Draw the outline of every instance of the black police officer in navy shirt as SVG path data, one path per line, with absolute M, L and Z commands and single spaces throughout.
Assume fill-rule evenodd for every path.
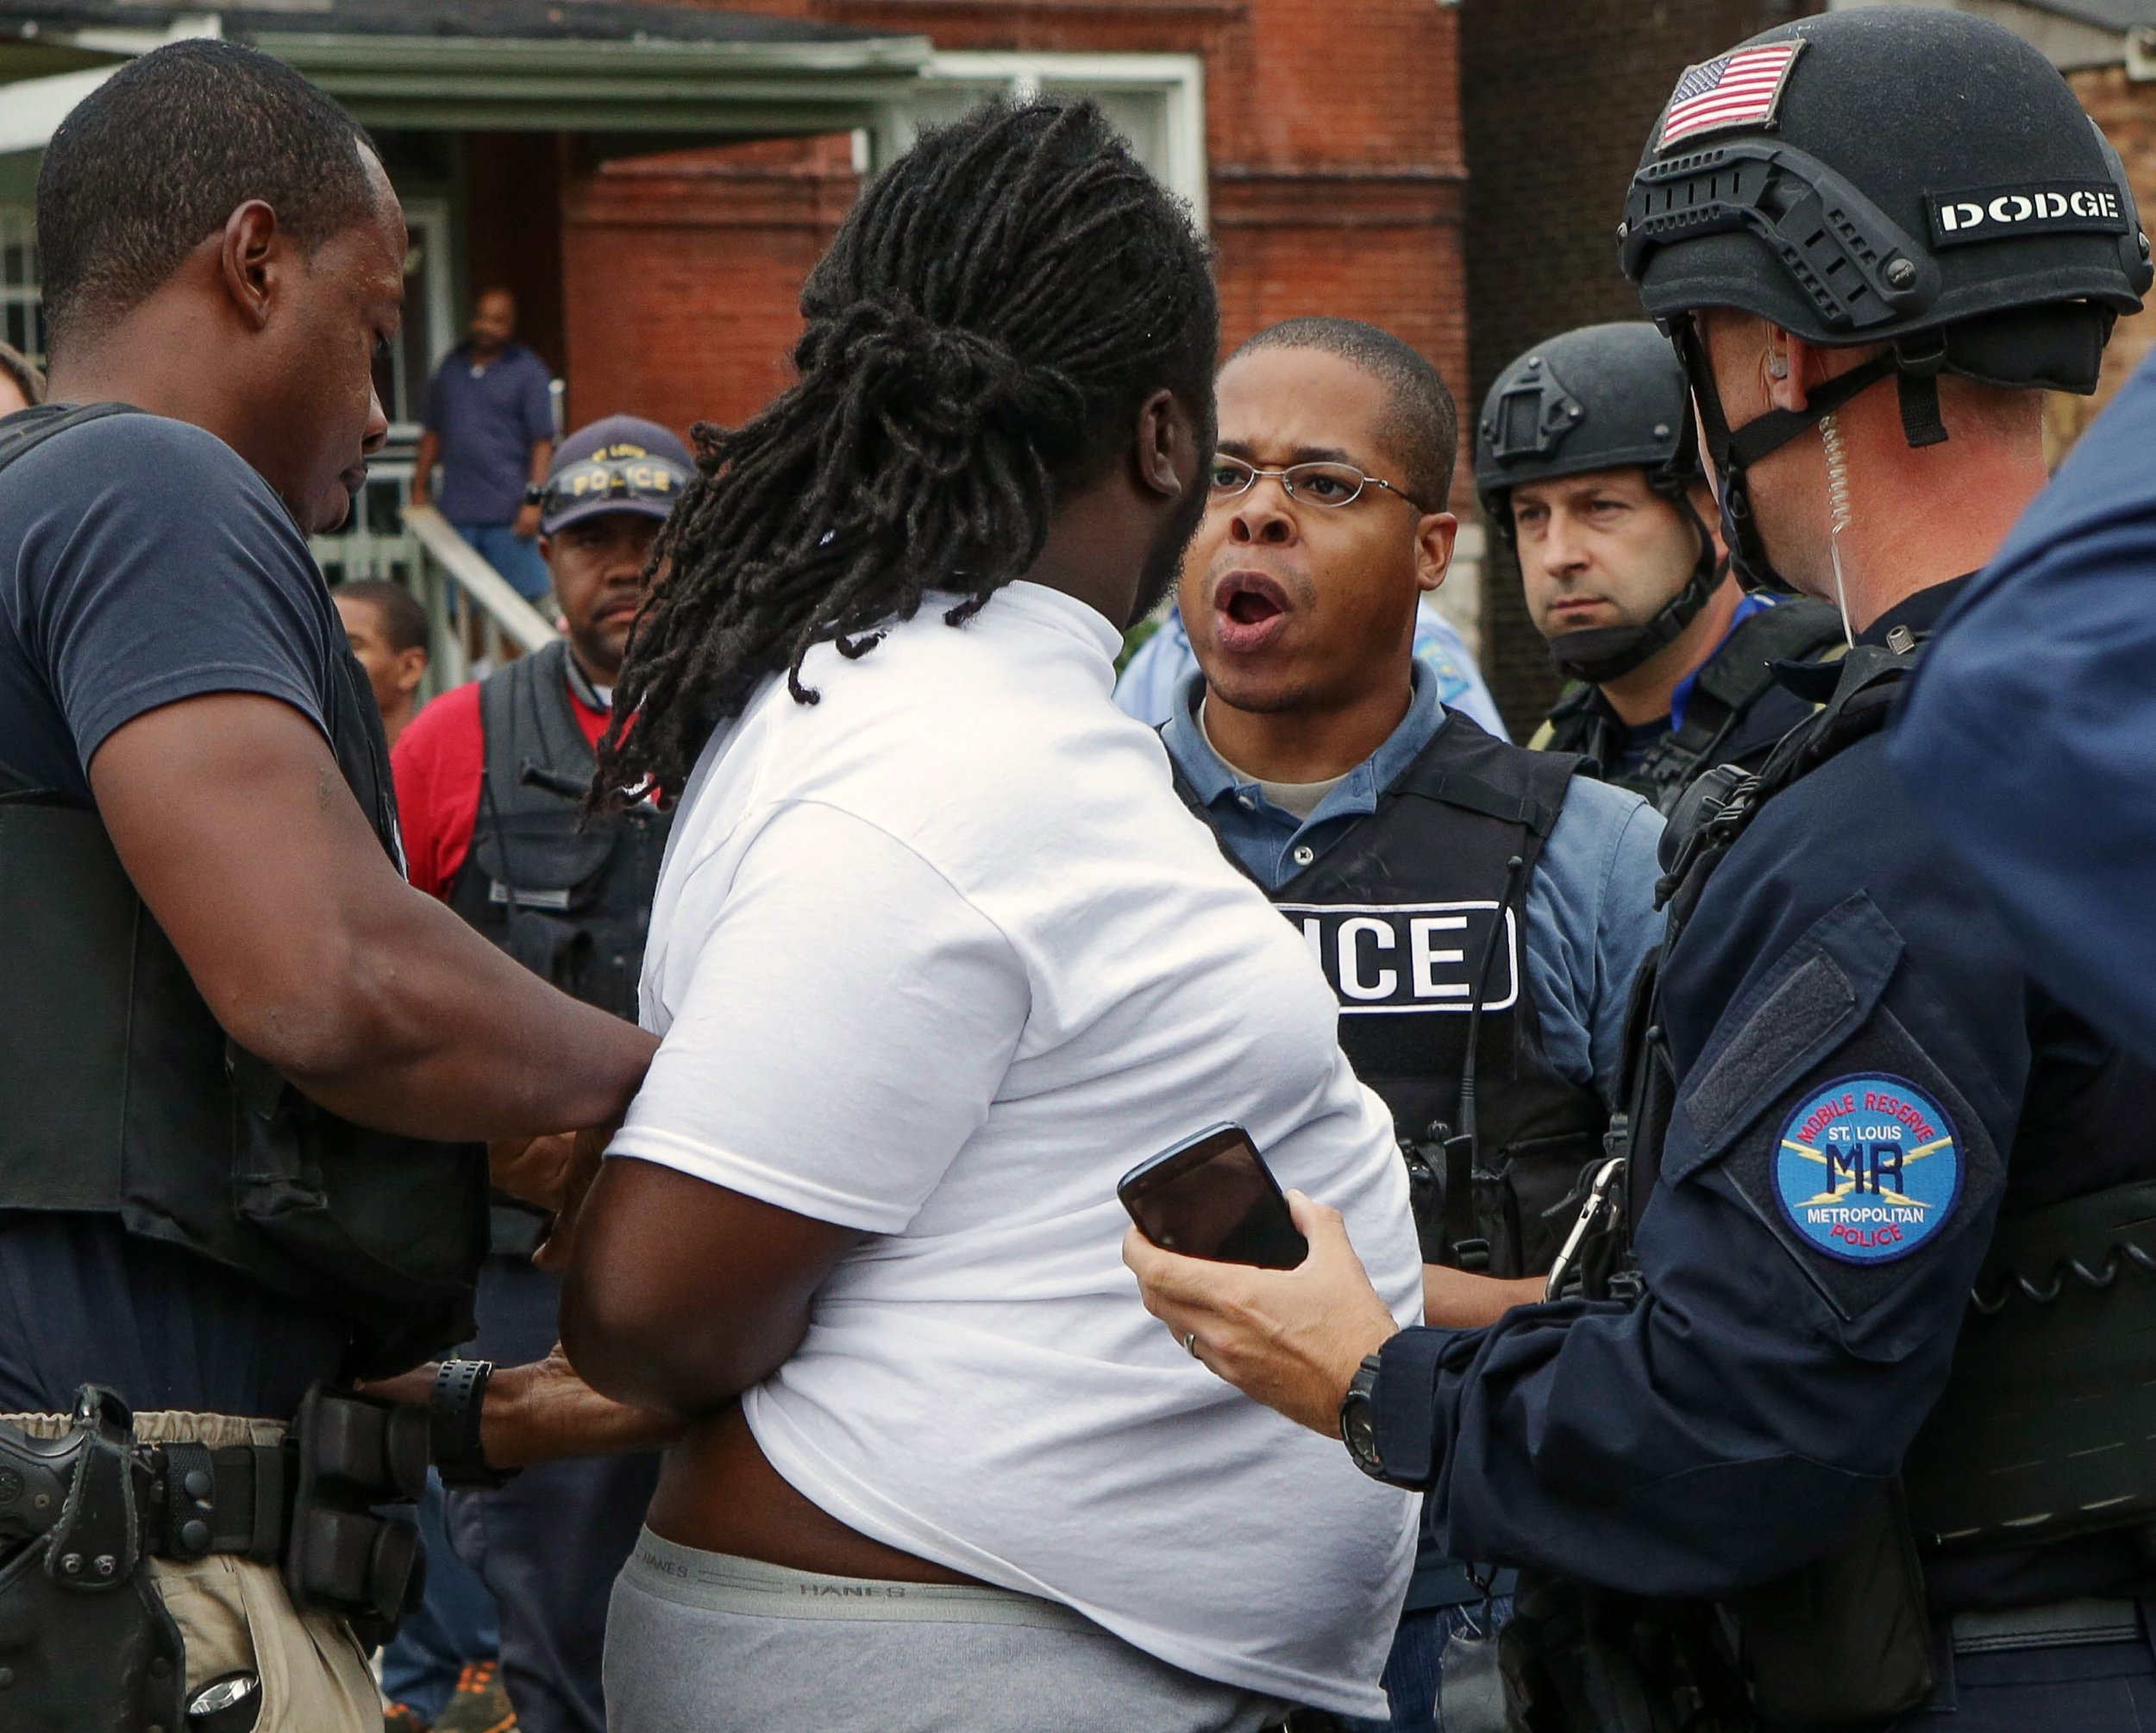
M 1932 833 L 1883 762 L 1884 707 L 1966 574 L 1989 558 L 2045 480 L 2040 386 L 2092 390 L 2104 336 L 2152 278 L 2119 164 L 2045 59 L 1994 24 L 1949 12 L 1870 8 L 1800 22 L 1685 75 L 1648 147 L 1628 203 L 1626 266 L 1685 358 L 1739 573 L 1838 602 L 1857 640 L 1844 663 L 1799 681 L 1824 707 L 1751 779 L 1714 778 L 1671 823 L 1670 920 L 1633 1099 L 1633 1265 L 1581 1298 L 1497 1312 L 1456 1278 L 1457 1329 L 1395 1330 L 1379 1317 L 1331 1213 L 1305 1203 L 1313 1258 L 1291 1278 L 1214 1269 L 1130 1242 L 1149 1304 L 1227 1378 L 1319 1430 L 1339 1433 L 1364 1471 L 1429 1488 L 1433 1527 L 1459 1551 L 1537 1568 L 1509 1633 L 1508 1683 L 1519 1724 L 1702 1727 L 1903 1726 L 1949 1710 L 1962 1730 L 2142 1728 L 2156 1700 L 2156 1663 L 2139 1607 L 2156 1578 L 2138 1535 L 2152 1491 L 2137 1409 L 2144 1383 L 2156 1080 L 2031 982 L 1984 888 Z M 1855 224 L 1816 273 L 1757 232 L 1814 197 Z M 1941 200 L 2004 213 L 1985 248 L 1928 242 Z M 2061 192 L 2065 220 L 2014 229 L 2038 192 Z
M 378 156 L 336 105 L 275 60 L 230 44 L 190 41 L 132 61 L 68 116 L 42 162 L 38 217 L 53 398 L 0 433 L 0 882 L 8 885 L 0 1089 L 0 1412 L 66 1416 L 83 1385 L 105 1385 L 135 1410 L 135 1441 L 235 1446 L 291 1417 L 310 1384 L 398 1370 L 457 1337 L 476 1258 L 479 1150 L 423 1140 L 505 1139 L 496 1178 L 542 1203 L 563 1196 L 565 1140 L 526 1140 L 618 1116 L 643 1072 L 649 1037 L 539 983 L 404 881 L 380 725 L 304 537 L 338 524 L 386 431 L 371 365 L 400 317 L 405 228 Z M 272 1681 L 257 1724 L 265 1733 L 363 1727 L 379 1705 L 356 1649 L 317 1612 L 304 1632 L 276 1572 L 226 1535 L 230 1509 L 199 1537 L 153 1533 L 137 1604 L 156 1585 L 182 1620 L 187 1691 L 228 1670 Z M 70 1636 L 87 1597 L 22 1614 L 34 1628 L 0 1718 L 38 1717 L 41 1690 L 86 1724 L 175 1724 L 173 1672 L 128 1668 L 170 1638 L 154 1617 L 128 1650 Z M 595 1440 L 643 1423 L 589 1394 L 560 1362 L 498 1383 L 477 1441 L 513 1463 L 538 1444 L 522 1415 Z M 248 1540 L 276 1545 L 274 1500 Z

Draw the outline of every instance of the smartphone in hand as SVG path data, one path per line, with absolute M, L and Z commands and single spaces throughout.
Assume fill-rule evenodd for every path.
M 1156 1246 L 1189 1256 L 1275 1269 L 1294 1268 L 1307 1256 L 1308 1243 L 1294 1225 L 1285 1197 L 1246 1130 L 1226 1123 L 1211 1127 L 1134 1168 L 1119 1182 L 1117 1195 L 1144 1237 Z

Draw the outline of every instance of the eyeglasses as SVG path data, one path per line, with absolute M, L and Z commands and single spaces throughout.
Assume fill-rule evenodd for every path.
M 1262 468 L 1228 454 L 1216 454 L 1209 473 L 1209 498 L 1216 503 L 1244 495 L 1260 479 L 1276 479 L 1292 499 L 1322 508 L 1335 509 L 1351 505 L 1369 487 L 1383 489 L 1420 510 L 1420 503 L 1401 488 L 1380 478 L 1369 475 L 1352 464 L 1340 462 L 1312 462 L 1275 469 Z

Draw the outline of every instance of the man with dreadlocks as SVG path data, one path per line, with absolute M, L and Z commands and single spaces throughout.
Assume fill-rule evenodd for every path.
M 699 430 L 700 470 L 655 550 L 660 578 L 622 674 L 601 783 L 683 790 L 650 926 L 642 1008 L 661 1047 L 579 1220 L 563 1317 L 568 1353 L 601 1386 L 688 1417 L 611 1611 L 606 1694 L 615 1730 L 1251 1730 L 1280 1724 L 1291 1705 L 1382 1715 L 1378 1679 L 1411 1560 L 1412 1510 L 1396 1492 L 1339 1472 L 1331 1447 L 1223 1391 L 1186 1344 L 1162 1341 L 1118 1265 L 1119 1174 L 1215 1121 L 1246 1125 L 1281 1177 L 1342 1209 L 1401 1320 L 1420 1315 L 1417 1245 L 1388 1116 L 1338 1051 L 1334 1001 L 1300 941 L 1176 800 L 1160 741 L 1111 699 L 1119 632 L 1161 598 L 1203 504 L 1218 317 L 1203 242 L 1090 104 L 991 106 L 924 140 L 868 190 L 805 286 L 798 384 L 738 430 Z

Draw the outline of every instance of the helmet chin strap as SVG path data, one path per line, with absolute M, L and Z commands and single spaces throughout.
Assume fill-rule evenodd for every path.
M 1946 435 L 1939 414 L 1936 373 L 1944 357 L 1943 343 L 1921 355 L 1907 355 L 1895 346 L 1810 392 L 1805 410 L 1771 410 L 1733 430 L 1728 427 L 1698 328 L 1689 316 L 1672 321 L 1672 336 L 1689 379 L 1702 424 L 1704 446 L 1716 471 L 1721 519 L 1733 571 L 1747 592 L 1792 595 L 1802 593 L 1773 567 L 1750 506 L 1746 468 L 1830 418 L 1863 391 L 1889 376 L 1896 380 L 1904 431 L 1912 447 L 1940 443 Z M 1839 507 L 1846 522 L 1846 477 Z
M 1642 624 L 1591 628 L 1564 634 L 1550 641 L 1550 654 L 1554 663 L 1565 676 L 1599 685 L 1632 672 L 1680 635 L 1704 609 L 1727 569 L 1727 561 L 1719 554 L 1712 536 L 1688 498 L 1680 491 L 1675 499 L 1691 522 L 1700 549 L 1685 583 L 1652 618 Z

